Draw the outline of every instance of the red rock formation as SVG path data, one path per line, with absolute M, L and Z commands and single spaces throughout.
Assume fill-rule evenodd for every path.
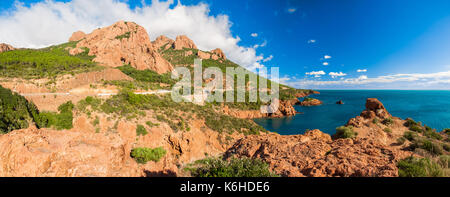
M 301 102 L 300 101 L 300 105 L 305 106 L 315 106 L 322 105 L 323 103 L 323 102 L 317 99 L 312 99 L 310 100 L 305 100 Z
M 177 50 L 182 50 L 184 48 L 197 49 L 197 47 L 192 40 L 188 38 L 188 37 L 184 35 L 180 35 L 179 37 L 178 35 L 174 43 L 174 49 Z
M 212 58 L 212 59 L 217 60 L 220 58 L 226 60 L 227 60 L 225 53 L 219 48 L 215 49 L 210 52 L 213 53 Z
M 86 36 L 86 34 L 85 33 L 81 31 L 77 31 L 76 33 L 75 31 L 69 39 L 69 42 L 78 41 L 79 41 L 85 38 Z
M 157 37 L 155 41 L 152 42 L 152 43 L 156 50 L 158 50 L 162 47 L 165 46 L 164 50 L 165 49 L 166 50 L 173 47 L 173 45 L 175 41 L 163 35 L 162 35 L 158 37 Z
M 139 70 L 150 69 L 155 71 L 158 73 L 165 73 L 173 70 L 172 65 L 161 56 L 154 48 L 149 39 L 148 34 L 144 28 L 132 22 L 128 22 L 120 21 L 111 26 L 95 30 L 90 34 L 86 35 L 84 39 L 77 44 L 77 48 L 70 50 L 71 54 L 76 54 L 83 51 L 79 50 L 85 47 L 90 49 L 89 55 L 94 55 L 97 57 L 93 61 L 112 67 L 117 67 L 125 64 L 129 64 Z
M 0 43 L 0 53 L 3 52 L 12 51 L 10 50 L 15 50 L 15 48 L 10 45 L 4 43 Z
M 211 54 L 206 52 L 200 51 L 200 49 L 197 53 L 197 56 L 201 59 L 211 59 Z
M 389 128 L 393 131 L 387 135 L 383 130 L 385 126 L 375 125 L 368 120 L 358 116 L 356 121 L 362 126 L 359 128 L 355 127 L 354 130 L 359 135 L 354 139 L 338 139 L 333 141 L 329 135 L 325 134 L 318 130 L 309 131 L 302 135 L 295 135 L 285 136 L 274 134 L 255 136 L 248 136 L 240 140 L 229 149 L 225 154 L 226 158 L 235 157 L 243 157 L 258 158 L 268 163 L 273 171 L 283 176 L 289 176 L 293 177 L 304 176 L 318 177 L 341 176 L 347 177 L 351 176 L 374 177 L 393 177 L 398 176 L 398 170 L 396 166 L 397 161 L 411 155 L 413 153 L 403 150 L 404 146 L 394 145 L 397 138 L 403 135 L 407 129 L 404 125 L 404 121 L 393 117 L 393 123 Z M 383 110 L 382 117 L 388 113 L 382 104 L 377 99 L 368 99 L 367 104 L 367 110 L 372 111 L 378 111 Z

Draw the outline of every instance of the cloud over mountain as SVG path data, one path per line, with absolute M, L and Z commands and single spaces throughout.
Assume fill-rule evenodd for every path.
M 231 60 L 247 68 L 252 69 L 262 66 L 261 62 L 265 58 L 261 55 L 257 55 L 256 48 L 239 46 L 240 38 L 231 34 L 231 24 L 227 15 L 211 16 L 208 4 L 202 3 L 190 6 L 175 4 L 173 0 L 162 2 L 155 0 L 149 5 L 144 4 L 132 9 L 126 3 L 115 0 L 73 0 L 68 2 L 44 1 L 26 6 L 17 1 L 14 9 L 0 14 L 0 26 L 5 27 L 0 32 L 0 42 L 9 43 L 16 47 L 25 47 L 36 48 L 66 42 L 73 32 L 80 30 L 88 33 L 97 28 L 110 25 L 119 20 L 133 21 L 143 26 L 148 32 L 152 40 L 161 34 L 173 38 L 179 35 L 184 34 L 191 38 L 201 50 L 209 50 L 217 48 L 221 48 Z

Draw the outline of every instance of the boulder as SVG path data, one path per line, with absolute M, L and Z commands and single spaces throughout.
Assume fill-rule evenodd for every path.
M 220 58 L 226 60 L 227 60 L 225 53 L 219 48 L 213 50 L 210 52 L 214 55 L 212 55 L 212 59 L 217 60 Z
M 343 105 L 345 103 L 341 100 L 339 101 L 337 101 L 336 104 Z

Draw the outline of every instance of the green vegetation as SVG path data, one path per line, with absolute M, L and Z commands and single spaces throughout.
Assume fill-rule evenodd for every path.
M 404 125 L 408 127 L 410 131 L 404 132 L 404 137 L 412 143 L 410 147 L 412 150 L 421 149 L 425 150 L 433 155 L 441 155 L 445 153 L 444 147 L 450 146 L 448 142 L 445 141 L 443 136 L 431 128 L 427 126 L 422 126 L 422 124 L 414 121 L 408 117 Z M 447 139 L 448 141 L 448 136 Z
M 450 175 L 448 167 L 449 161 L 449 156 L 445 155 L 437 159 L 437 161 L 429 158 L 419 158 L 409 157 L 405 159 L 398 162 L 397 165 L 399 169 L 399 176 L 402 177 L 441 177 L 445 176 L 447 177 Z
M 388 128 L 385 128 L 383 131 L 387 133 L 392 133 L 392 129 Z
M 171 73 L 159 74 L 154 71 L 148 69 L 146 70 L 138 70 L 129 65 L 125 65 L 118 68 L 125 74 L 138 81 L 147 82 L 158 83 L 162 83 L 166 84 L 171 85 L 175 84 L 175 80 L 171 79 Z
M 54 112 L 41 112 L 39 115 L 39 119 L 40 120 L 35 123 L 41 128 L 48 128 L 52 127 L 58 130 L 69 129 L 73 128 L 73 114 L 72 112 L 74 108 L 74 104 L 70 101 L 58 107 L 59 114 Z
M 150 121 L 148 121 L 147 120 L 146 125 L 150 127 L 150 128 L 159 126 L 161 124 L 157 123 L 153 123 Z
M 7 133 L 13 130 L 28 128 L 30 122 L 34 122 L 38 128 L 46 128 L 53 127 L 59 130 L 68 129 L 73 128 L 72 122 L 73 120 L 73 116 L 72 112 L 74 105 L 70 101 L 66 103 L 61 105 L 58 109 L 60 113 L 50 112 L 39 112 L 36 107 L 33 103 L 29 102 L 23 97 L 11 91 L 0 86 L 0 133 Z
M 138 136 L 142 136 L 140 135 L 144 136 L 148 134 L 147 130 L 146 129 L 143 125 L 137 125 L 136 131 L 136 135 Z
M 185 170 L 190 172 L 192 176 L 197 177 L 276 177 L 277 175 L 271 172 L 268 164 L 258 159 L 242 158 L 232 158 L 229 160 L 224 160 L 221 158 L 208 158 L 206 159 L 197 161 L 189 165 Z
M 167 123 L 175 132 L 180 131 L 189 131 L 190 127 L 187 123 L 186 117 L 196 117 L 204 120 L 207 127 L 215 131 L 231 133 L 236 132 L 247 134 L 258 134 L 261 132 L 266 132 L 266 130 L 252 121 L 250 120 L 236 118 L 218 113 L 220 106 L 208 103 L 203 106 L 196 105 L 192 103 L 183 102 L 179 103 L 174 102 L 169 95 L 162 96 L 154 95 L 137 95 L 128 90 L 123 90 L 117 95 L 115 95 L 106 100 L 102 100 L 93 98 L 87 98 L 79 102 L 77 105 L 78 110 L 88 114 L 92 111 L 99 111 L 111 115 L 130 120 L 139 117 L 145 116 L 147 110 L 152 110 L 155 117 L 158 121 Z
M 406 141 L 407 139 L 404 137 L 399 137 L 397 140 L 397 144 L 399 145 L 403 145 Z
M 353 131 L 353 127 L 351 126 L 345 127 L 347 126 L 342 126 L 337 128 L 336 127 L 336 132 L 333 136 L 333 138 L 337 139 L 342 138 L 354 138 L 359 134 Z
M 131 32 L 127 32 L 123 34 L 115 37 L 115 39 L 121 40 L 125 38 L 127 39 L 131 37 L 130 36 Z
M 447 128 L 442 131 L 442 132 L 446 134 L 450 135 L 450 129 L 448 128 Z
M 135 159 L 136 161 L 137 162 L 141 164 L 145 164 L 150 161 L 158 162 L 166 154 L 166 150 L 164 148 L 160 147 L 152 149 L 150 148 L 138 148 L 132 149 L 131 153 L 131 157 Z
M 8 132 L 19 129 L 23 129 L 28 128 L 30 122 L 35 119 L 39 118 L 39 113 L 36 106 L 33 103 L 29 102 L 23 97 L 16 93 L 14 93 L 10 90 L 0 86 L 0 134 L 8 133 Z
M 103 69 L 99 66 L 96 63 L 92 62 L 93 56 L 88 56 L 89 51 L 86 47 L 84 52 L 75 56 L 71 56 L 66 48 L 69 47 L 75 48 L 77 42 L 71 42 L 42 49 L 21 49 L 0 53 L 0 70 L 2 70 L 0 77 L 33 79 L 34 78 L 50 78 L 58 75 L 79 73 Z
M 393 124 L 394 122 L 392 118 L 390 117 L 385 119 L 382 121 L 382 125 L 383 124 L 387 126 L 389 126 Z

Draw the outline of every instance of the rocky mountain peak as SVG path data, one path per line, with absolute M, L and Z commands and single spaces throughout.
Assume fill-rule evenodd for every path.
M 73 55 L 83 52 L 83 48 L 89 48 L 89 55 L 95 55 L 96 57 L 94 61 L 107 66 L 114 67 L 118 67 L 125 64 L 129 64 L 139 70 L 149 69 L 161 74 L 173 70 L 173 66 L 158 53 L 150 41 L 147 31 L 142 27 L 133 22 L 120 21 L 110 26 L 97 29 L 91 33 L 84 36 L 82 40 L 77 45 L 75 49 L 71 49 L 70 52 Z M 80 38 L 83 34 L 75 32 L 71 39 L 75 40 Z
M 197 49 L 197 47 L 193 41 L 185 35 L 179 35 L 181 36 L 177 36 L 175 41 L 174 44 L 174 49 L 177 50 L 183 50 L 181 49 L 185 48 Z

